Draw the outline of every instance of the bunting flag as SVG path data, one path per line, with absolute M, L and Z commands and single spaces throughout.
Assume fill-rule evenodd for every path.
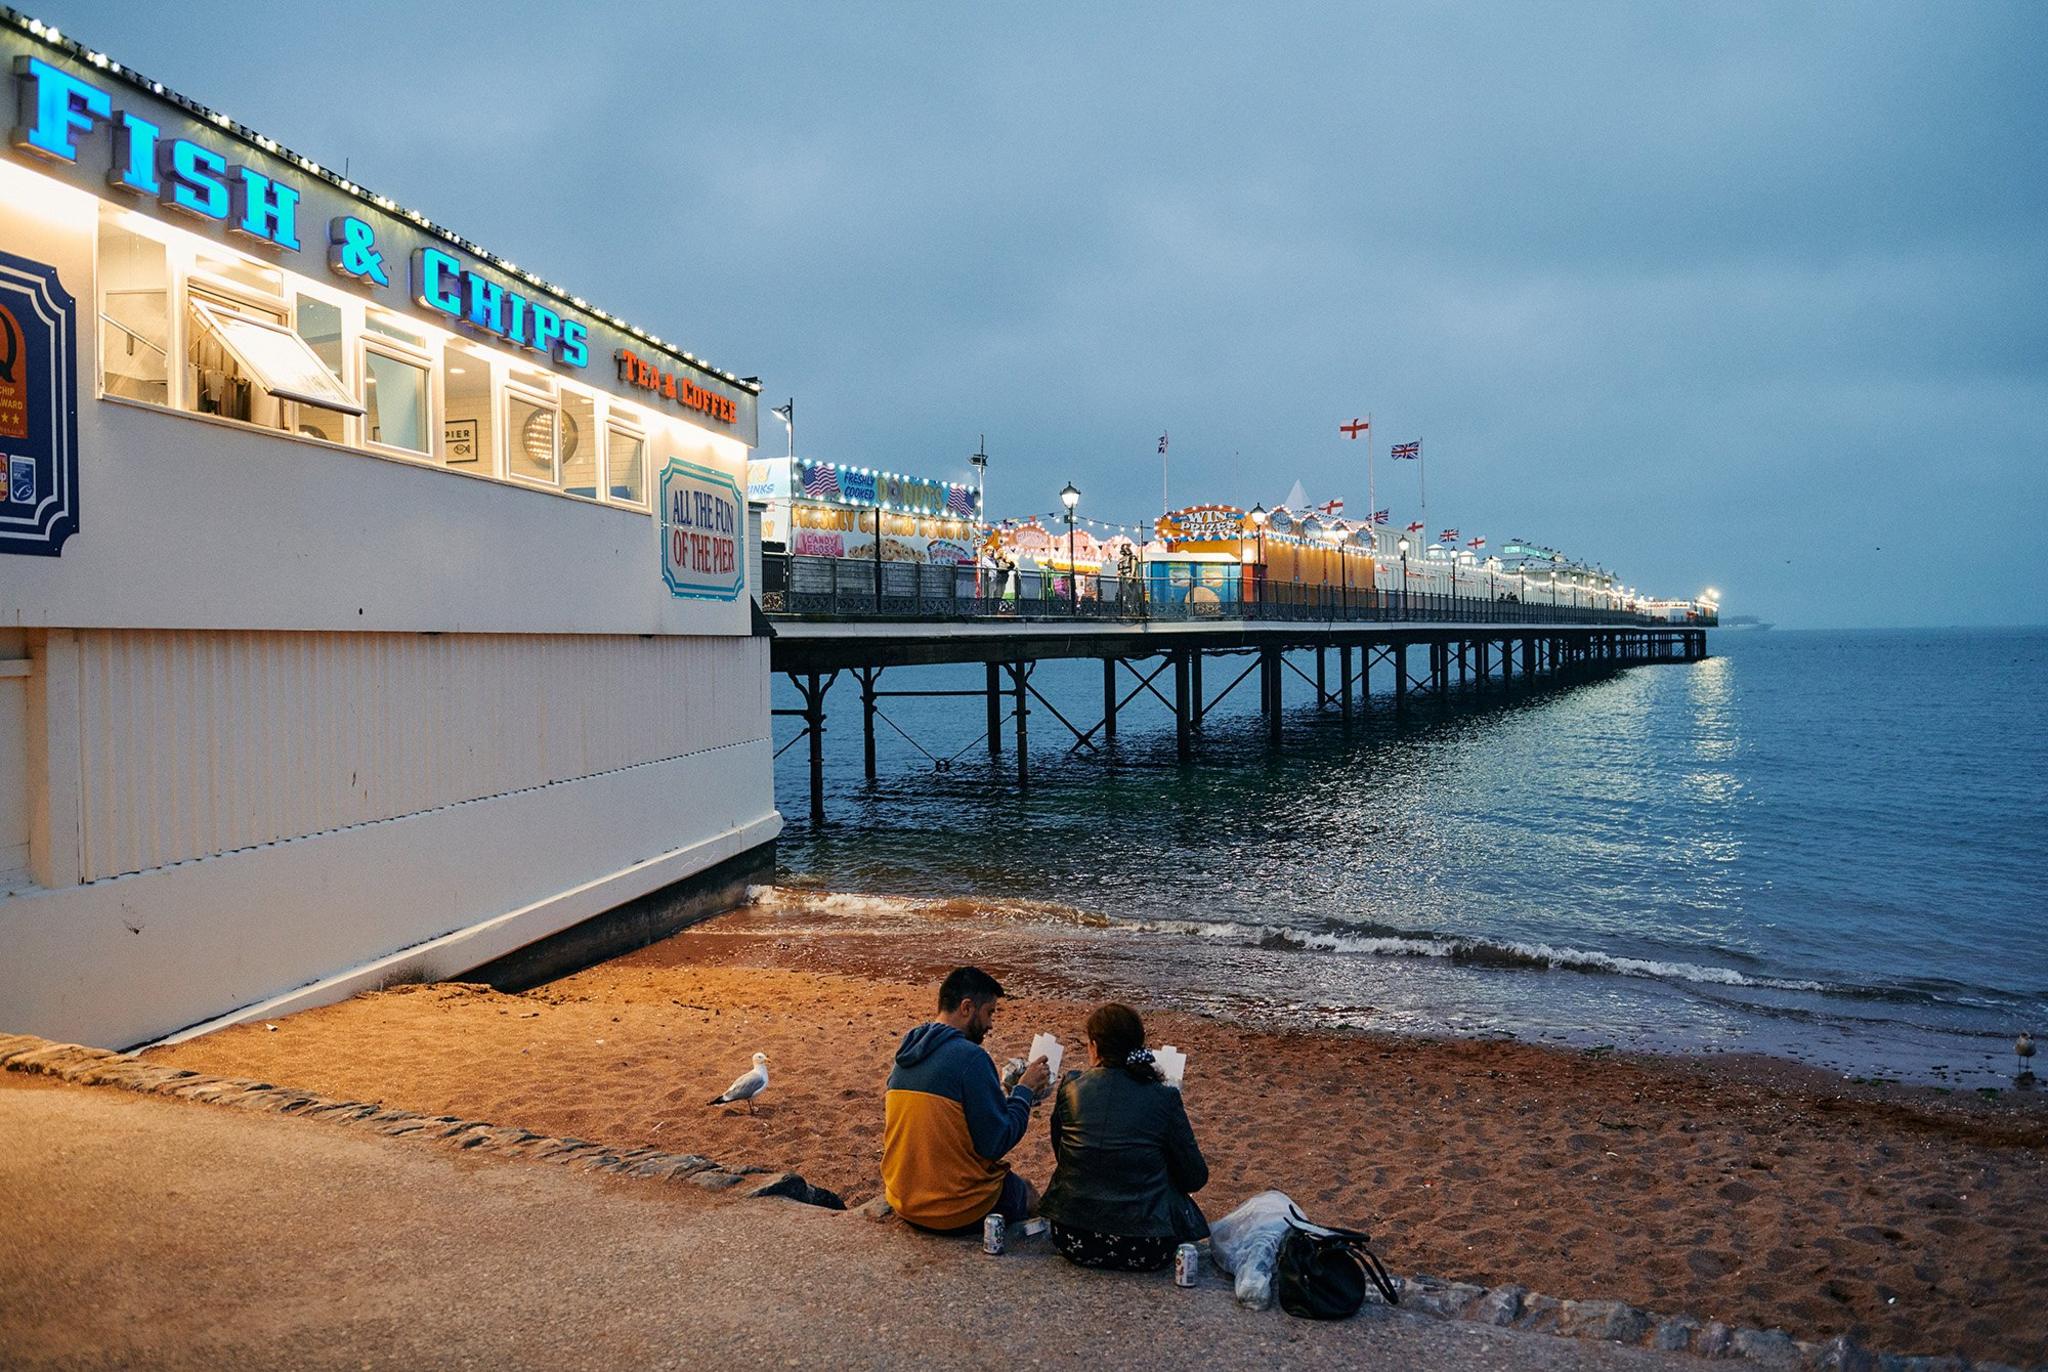
M 1168 434 L 1163 432 L 1158 442 L 1157 452 L 1163 456 L 1168 453 L 1169 438 Z
M 1348 423 L 1339 425 L 1339 431 L 1346 434 L 1349 438 L 1355 441 L 1362 433 L 1369 433 L 1370 427 L 1370 420 L 1355 418 Z
M 1448 544 L 1453 544 L 1457 542 L 1460 533 L 1456 528 L 1442 530 L 1439 535 L 1439 541 Z
M 1325 502 L 1315 508 L 1325 517 L 1334 517 L 1342 513 L 1345 501 L 1339 497 Z
M 1421 532 L 1426 526 L 1422 523 L 1418 521 L 1409 524 L 1406 528 L 1406 532 L 1412 534 Z
M 1384 525 L 1388 523 L 1390 514 L 1389 509 L 1383 508 L 1372 512 L 1369 522 L 1376 525 Z
M 1395 460 L 1416 460 L 1420 458 L 1421 452 L 1421 440 L 1391 445 L 1389 449 L 1389 457 Z

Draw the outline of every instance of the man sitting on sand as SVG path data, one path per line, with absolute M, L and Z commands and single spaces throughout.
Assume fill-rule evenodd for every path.
M 909 1224 L 940 1233 L 971 1233 L 992 1212 L 1017 1222 L 1035 1214 L 1038 1192 L 1001 1161 L 1026 1132 L 1037 1095 L 1049 1084 L 1049 1069 L 1043 1056 L 1032 1060 L 1006 1098 L 993 1059 L 979 1046 L 992 1026 L 1003 988 L 978 968 L 962 967 L 949 974 L 940 988 L 937 1020 L 911 1029 L 900 1046 L 887 1084 L 882 1175 L 886 1200 Z

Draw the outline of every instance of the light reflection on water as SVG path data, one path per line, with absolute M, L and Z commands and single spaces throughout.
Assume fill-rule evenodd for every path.
M 801 748 L 778 764 L 785 868 L 838 889 L 1039 900 L 1140 921 L 1190 921 L 1260 932 L 1455 940 L 1475 950 L 1547 950 L 1556 962 L 1634 961 L 1663 975 L 1544 971 L 1340 952 L 1260 952 L 1256 967 L 1316 987 L 1333 1016 L 1370 1004 L 1381 1022 L 1691 1045 L 1770 1042 L 1782 1051 L 1870 1055 L 1889 1070 L 1983 1061 L 2021 1023 L 2048 1024 L 2048 965 L 2033 927 L 2048 823 L 2048 748 L 2026 702 L 2048 659 L 2048 633 L 1715 635 L 1708 662 L 1645 669 L 1528 703 L 1396 730 L 1381 710 L 1350 734 L 1292 676 L 1284 752 L 1269 757 L 1247 686 L 1210 716 L 1197 767 L 1179 767 L 1165 711 L 1134 702 L 1107 754 L 1059 756 L 1071 741 L 1043 709 L 1031 716 L 1036 785 L 1018 796 L 1009 752 L 990 764 L 977 700 L 888 699 L 884 708 L 928 752 L 961 759 L 940 773 L 884 725 L 878 739 L 883 780 L 870 791 L 861 778 L 857 702 L 844 683 L 830 704 L 827 830 L 806 832 Z M 1046 663 L 1038 685 L 1084 729 L 1096 720 L 1101 680 L 1096 665 Z M 978 685 L 979 668 L 891 671 L 884 688 Z M 1210 966 L 1205 976 L 1254 975 L 1249 969 Z

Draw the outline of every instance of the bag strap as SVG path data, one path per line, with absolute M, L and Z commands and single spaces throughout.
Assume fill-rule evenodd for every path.
M 1352 1260 L 1379 1291 L 1389 1305 L 1399 1305 L 1399 1294 L 1391 1274 L 1381 1261 L 1368 1247 L 1369 1236 L 1361 1231 L 1311 1224 L 1296 1206 L 1290 1205 L 1289 1223 L 1291 1227 L 1313 1239 L 1322 1239 Z

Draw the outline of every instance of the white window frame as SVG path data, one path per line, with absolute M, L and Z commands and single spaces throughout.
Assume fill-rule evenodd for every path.
M 500 419 L 500 430 L 505 436 L 504 470 L 509 480 L 559 494 L 565 494 L 561 488 L 560 407 L 557 395 L 544 395 L 536 390 L 510 380 L 509 371 L 501 386 L 497 409 Z M 514 401 L 547 411 L 556 417 L 552 427 L 552 459 L 547 478 L 528 475 L 520 470 L 524 459 L 523 432 L 515 436 L 510 424 L 511 407 Z M 519 462 L 515 462 L 513 449 L 515 441 L 520 445 Z
M 647 434 L 607 406 L 608 414 L 604 424 L 605 436 L 603 452 L 603 489 L 606 502 L 620 508 L 645 511 L 651 508 L 651 485 L 648 456 L 652 446 Z M 642 495 L 638 502 L 616 495 L 611 466 L 614 437 L 629 439 L 640 445 L 640 480 Z
M 360 450 L 438 466 L 440 444 L 437 439 L 439 372 L 434 350 L 421 350 L 365 328 L 358 333 L 354 354 L 359 385 L 356 393 L 365 406 L 359 425 Z M 392 361 L 422 369 L 425 379 L 424 451 L 371 439 L 367 407 L 369 376 L 369 356 L 373 353 Z

